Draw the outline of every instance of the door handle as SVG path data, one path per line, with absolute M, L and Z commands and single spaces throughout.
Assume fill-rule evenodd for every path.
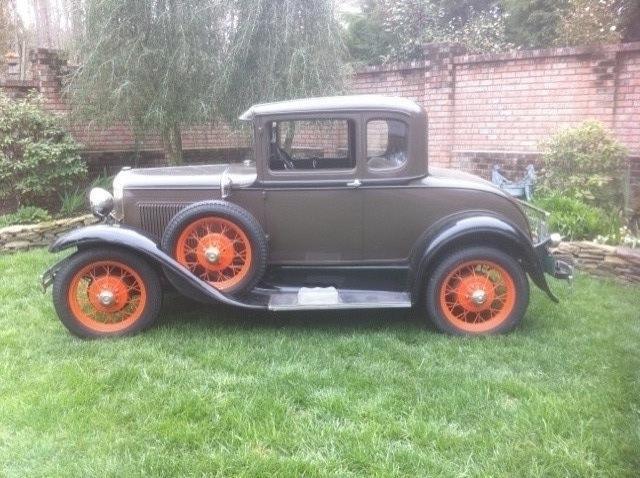
M 362 184 L 360 180 L 358 179 L 354 179 L 354 180 L 347 183 L 348 188 L 349 187 L 356 188 L 361 186 Z

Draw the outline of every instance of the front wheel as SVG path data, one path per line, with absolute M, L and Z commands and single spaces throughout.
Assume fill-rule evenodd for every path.
M 483 335 L 504 333 L 509 331 L 519 324 L 523 317 L 529 301 L 529 286 L 526 274 L 522 267 L 514 258 L 499 250 L 486 247 L 470 247 L 453 253 L 440 262 L 431 275 L 426 288 L 426 302 L 427 312 L 431 320 L 438 329 L 444 332 L 459 335 Z
M 162 291 L 158 274 L 148 263 L 131 253 L 117 249 L 88 249 L 77 253 L 65 260 L 55 277 L 53 287 L 53 299 L 55 308 L 62 322 L 70 332 L 80 337 L 93 338 L 134 334 L 150 326 L 159 314 L 162 298 Z

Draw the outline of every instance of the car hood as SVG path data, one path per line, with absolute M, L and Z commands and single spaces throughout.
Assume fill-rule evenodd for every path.
M 113 186 L 126 189 L 157 188 L 196 188 L 211 187 L 216 188 L 220 187 L 222 176 L 226 175 L 230 180 L 233 188 L 249 187 L 257 180 L 257 170 L 254 162 L 244 162 L 242 163 L 181 166 L 169 167 L 130 169 L 124 169 L 116 175 Z

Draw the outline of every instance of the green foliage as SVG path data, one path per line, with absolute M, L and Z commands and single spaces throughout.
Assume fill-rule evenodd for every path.
M 541 179 L 542 191 L 576 199 L 600 208 L 610 214 L 618 214 L 624 207 L 623 189 L 627 151 L 600 122 L 594 121 L 586 121 L 579 126 L 562 130 L 552 137 L 544 146 L 543 160 L 545 169 Z
M 3 215 L 0 216 L 0 227 L 22 224 L 31 224 L 51 220 L 51 217 L 47 211 L 41 208 L 33 206 L 19 207 L 15 212 Z
M 89 188 L 99 187 L 107 190 L 111 190 L 113 183 L 114 175 L 109 175 L 106 169 L 92 181 Z
M 226 3 L 230 15 L 234 22 L 223 30 L 229 39 L 221 61 L 222 67 L 216 80 L 216 107 L 219 114 L 228 121 L 232 121 L 250 105 L 259 102 L 336 93 L 342 89 L 346 71 L 343 65 L 344 54 L 340 28 L 331 0 L 279 0 L 234 0 Z
M 340 48 L 338 27 L 331 0 L 287 0 L 275 2 L 271 0 L 196 0 L 144 2 L 137 0 L 86 0 L 84 11 L 85 34 L 77 42 L 82 64 L 71 77 L 68 89 L 75 111 L 83 117 L 107 123 L 120 120 L 131 124 L 136 132 L 151 130 L 162 134 L 167 161 L 174 163 L 182 163 L 181 126 L 219 119 L 234 119 L 254 102 L 328 93 L 336 90 L 342 82 L 342 53 Z
M 625 0 L 568 0 L 567 8 L 563 18 L 557 43 L 561 45 L 578 45 L 619 42 L 621 38 L 621 26 L 626 4 L 630 3 Z
M 60 215 L 64 217 L 72 216 L 84 209 L 87 203 L 86 193 L 85 193 L 84 189 L 78 188 L 74 190 L 67 191 L 59 195 L 61 204 L 60 211 Z
M 458 42 L 465 46 L 467 51 L 473 53 L 496 52 L 507 50 L 516 46 L 507 35 L 506 20 L 509 17 L 497 6 L 489 9 L 476 12 L 471 8 L 472 16 L 458 28 L 455 22 L 449 22 L 447 30 L 441 40 L 451 43 Z
M 43 111 L 40 106 L 40 101 L 35 97 L 30 97 L 24 100 L 13 101 L 0 93 L 0 199 L 13 199 L 17 205 L 45 205 L 59 190 L 64 190 L 76 185 L 86 176 L 86 166 L 79 154 L 80 147 L 60 125 L 55 117 Z
M 640 40 L 640 2 L 636 0 L 467 0 L 369 0 L 364 2 L 362 15 L 347 18 L 347 29 L 345 40 L 353 61 L 371 64 L 386 61 L 422 59 L 424 43 L 435 42 L 461 43 L 471 52 L 491 52 L 513 48 L 543 48 L 555 46 L 616 42 L 623 38 L 627 41 Z
M 348 48 L 356 62 L 379 63 L 383 61 L 414 60 L 424 58 L 424 44 L 444 42 L 463 44 L 469 52 L 499 51 L 513 47 L 506 35 L 506 15 L 496 0 L 447 2 L 443 0 L 371 0 L 366 2 L 361 16 L 348 18 L 346 40 Z
M 505 37 L 504 16 L 501 10 L 496 6 L 486 2 L 478 7 L 471 3 L 460 2 L 459 8 L 453 8 L 450 3 L 425 0 L 383 0 L 383 26 L 392 39 L 390 47 L 390 54 L 393 59 L 409 60 L 422 58 L 425 43 L 440 42 L 459 43 L 465 46 L 469 52 L 496 51 L 510 47 Z
M 620 26 L 620 30 L 622 35 L 623 41 L 628 42 L 640 41 L 640 1 L 636 0 L 626 0 L 624 3 L 624 8 L 621 15 Z
M 344 41 L 348 51 L 349 58 L 353 63 L 370 65 L 383 63 L 387 57 L 391 40 L 388 34 L 384 31 L 382 21 L 376 10 L 362 14 L 353 14 L 344 16 L 347 26 L 344 33 Z
M 619 231 L 621 224 L 619 217 L 615 215 L 609 215 L 599 208 L 588 205 L 578 199 L 555 194 L 536 198 L 533 203 L 550 213 L 548 224 L 551 231 L 558 232 L 570 240 L 594 239 L 598 236 L 612 235 Z
M 68 90 L 75 112 L 81 116 L 106 123 L 124 121 L 133 125 L 135 131 L 153 130 L 162 133 L 166 148 L 174 156 L 167 159 L 175 163 L 181 162 L 179 139 L 175 133 L 180 124 L 206 120 L 211 110 L 214 96 L 211 86 L 218 67 L 216 54 L 221 48 L 221 38 L 215 33 L 221 22 L 217 12 L 218 2 L 176 1 L 142 2 L 135 0 L 87 0 L 84 7 L 85 34 L 76 39 L 82 64 L 71 77 Z
M 555 43 L 560 31 L 563 14 L 568 0 L 502 0 L 503 9 L 508 13 L 506 20 L 506 33 L 510 42 L 522 48 L 542 48 L 551 46 Z

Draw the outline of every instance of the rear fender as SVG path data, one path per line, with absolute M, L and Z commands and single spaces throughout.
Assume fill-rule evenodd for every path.
M 48 249 L 52 252 L 58 252 L 73 247 L 81 249 L 104 246 L 106 245 L 130 250 L 145 257 L 149 262 L 168 269 L 178 278 L 183 281 L 183 285 L 187 290 L 191 289 L 196 295 L 202 295 L 213 300 L 232 306 L 256 309 L 264 309 L 259 305 L 243 302 L 226 295 L 195 276 L 186 268 L 160 249 L 155 242 L 136 230 L 120 226 L 96 225 L 74 230 L 56 240 Z M 49 270 L 56 271 L 56 265 Z
M 425 232 L 414 248 L 410 266 L 410 287 L 414 303 L 419 301 L 423 287 L 432 269 L 447 252 L 470 245 L 484 245 L 496 247 L 507 252 L 519 260 L 535 284 L 548 295 L 551 300 L 558 302 L 549 287 L 544 274 L 544 269 L 540 255 L 525 233 L 505 219 L 487 214 L 488 215 L 462 215 L 450 218 L 446 218 L 433 226 Z

